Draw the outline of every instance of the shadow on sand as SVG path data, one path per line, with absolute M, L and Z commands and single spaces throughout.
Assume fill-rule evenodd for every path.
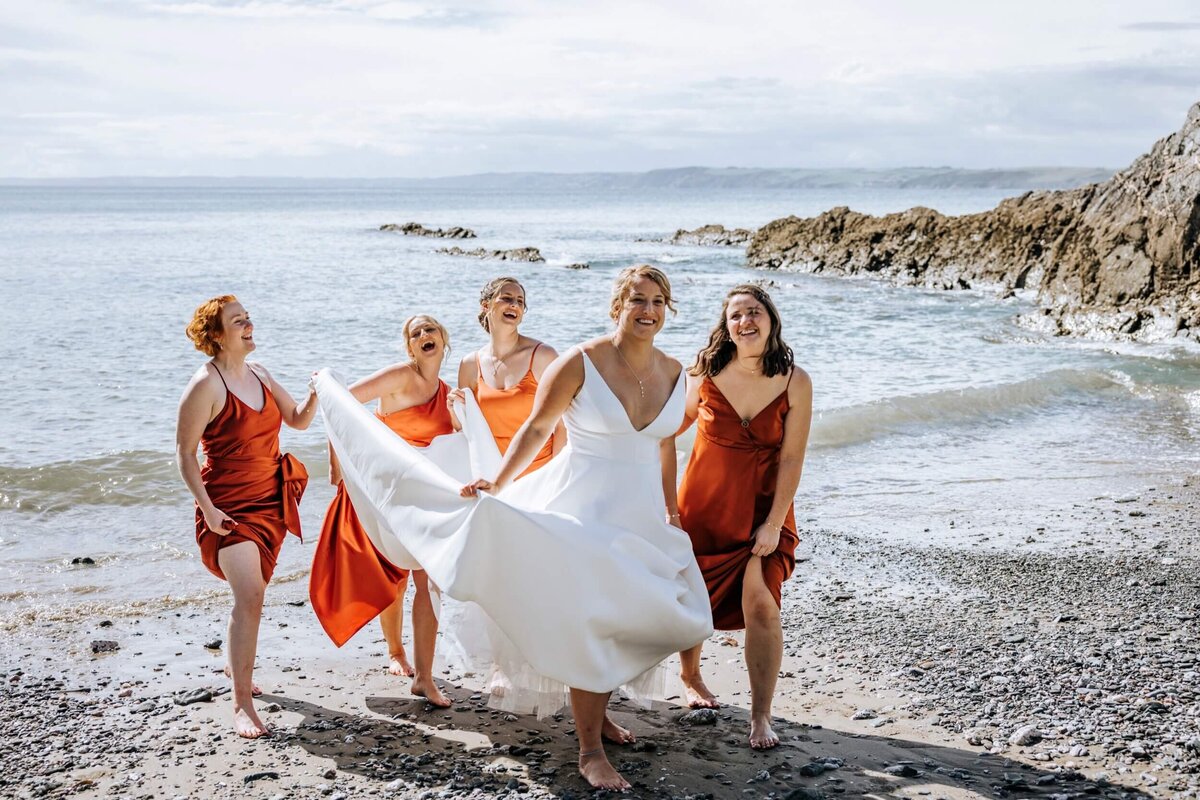
M 1125 786 L 1087 780 L 1077 772 L 1044 770 L 1007 758 L 956 748 L 814 727 L 776 718 L 781 747 L 760 753 L 746 747 L 748 711 L 731 706 L 718 710 L 714 724 L 689 726 L 678 721 L 686 709 L 661 703 L 649 711 L 618 701 L 610 706 L 616 721 L 632 729 L 640 741 L 628 746 L 607 745 L 610 760 L 635 787 L 627 796 L 653 798 L 778 798 L 789 800 L 844 797 L 909 798 L 917 795 L 998 798 L 1149 798 L 1143 793 Z M 415 698 L 374 696 L 365 701 L 371 714 L 347 714 L 283 696 L 264 697 L 304 717 L 294 731 L 277 731 L 275 747 L 301 747 L 310 753 L 336 761 L 339 770 L 384 782 L 400 779 L 406 786 L 499 793 L 535 785 L 558 798 L 584 797 L 594 793 L 576 773 L 576 745 L 569 715 L 540 719 L 491 710 L 478 695 L 450 687 L 446 693 L 454 702 L 450 709 L 436 709 Z

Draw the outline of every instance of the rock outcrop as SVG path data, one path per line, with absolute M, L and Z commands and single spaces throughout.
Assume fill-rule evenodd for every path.
M 769 222 L 756 233 L 747 248 L 748 266 L 767 268 L 791 267 L 817 273 L 876 275 L 897 283 L 950 289 L 992 287 L 1006 293 L 1025 288 L 1035 292 L 1040 311 L 1024 320 L 1061 335 L 1152 339 L 1180 335 L 1200 340 L 1200 103 L 1193 105 L 1181 130 L 1157 142 L 1150 151 L 1105 182 L 1068 190 L 1033 192 L 1005 200 L 991 211 L 951 218 L 923 207 L 875 218 L 840 206 L 813 218 L 790 217 Z
M 707 224 L 693 230 L 677 229 L 673 235 L 660 239 L 641 239 L 637 241 L 652 241 L 673 244 L 711 246 L 741 246 L 749 242 L 754 235 L 754 231 L 742 228 L 726 229 L 722 224 Z
M 546 261 L 537 247 L 527 247 L 504 250 L 489 250 L 485 248 L 479 248 L 468 250 L 454 246 L 446 248 L 439 248 L 436 252 L 452 256 L 469 257 L 484 259 L 538 263 Z
M 403 224 L 392 223 L 381 225 L 378 230 L 388 232 L 398 232 L 405 235 L 454 239 L 466 239 L 477 238 L 473 230 L 457 226 L 446 229 L 430 229 L 417 222 L 408 222 Z

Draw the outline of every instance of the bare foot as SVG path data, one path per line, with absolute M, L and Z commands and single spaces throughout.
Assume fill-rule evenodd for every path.
M 749 740 L 750 745 L 753 749 L 762 750 L 772 749 L 780 744 L 780 740 L 771 727 L 769 716 L 759 717 L 751 716 L 751 730 Z
M 252 696 L 256 697 L 260 696 L 264 693 L 257 684 L 252 682 Z M 224 673 L 226 677 L 232 679 L 231 669 L 227 664 L 224 668 Z
M 415 669 L 410 665 L 405 652 L 402 650 L 397 653 L 390 654 L 389 661 L 388 671 L 391 675 L 400 676 L 411 677 L 415 676 Z
M 583 778 L 594 788 L 606 790 L 623 792 L 629 790 L 631 786 L 613 767 L 608 760 L 602 749 L 579 754 L 579 771 Z
M 439 708 L 448 708 L 451 704 L 451 700 L 443 694 L 433 679 L 423 680 L 417 680 L 413 681 L 410 691 L 413 695 L 424 698 L 432 705 Z
M 721 707 L 715 696 L 709 689 L 698 674 L 695 678 L 681 677 L 685 690 L 687 705 L 692 708 L 710 708 L 715 709 Z
M 631 731 L 620 726 L 606 713 L 601 733 L 602 739 L 615 744 L 620 745 L 631 744 L 636 742 L 636 737 Z
M 270 734 L 270 729 L 260 720 L 251 704 L 245 707 L 234 706 L 234 716 L 235 730 L 240 737 L 254 739 Z

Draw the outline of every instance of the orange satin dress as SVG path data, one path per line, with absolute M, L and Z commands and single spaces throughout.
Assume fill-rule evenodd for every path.
M 492 432 L 501 455 L 505 454 L 514 436 L 531 414 L 538 383 L 533 371 L 533 362 L 540 343 L 534 347 L 526 373 L 516 385 L 507 389 L 498 389 L 487 384 L 482 377 L 482 369 L 478 353 L 476 353 L 477 379 L 475 392 L 478 405 Z M 554 455 L 554 439 L 552 435 L 538 453 L 528 468 L 517 477 L 522 477 L 544 466 Z
M 745 422 L 711 379 L 706 379 L 700 384 L 696 441 L 679 490 L 678 504 L 682 528 L 688 533 L 710 595 L 715 629 L 736 631 L 745 627 L 741 596 L 745 570 L 752 555 L 753 531 L 767 519 L 774 497 L 786 416 L 789 408 L 786 389 L 751 420 Z M 793 509 L 789 506 L 777 549 L 763 560 L 763 577 L 777 604 L 781 603 L 781 585 L 793 571 L 798 540 Z
M 326 513 L 310 576 L 310 602 L 322 626 L 333 642 L 339 647 L 396 600 L 399 586 L 408 575 L 408 571 L 394 566 L 375 548 L 359 521 L 343 483 L 339 483 L 336 494 Z M 400 437 L 415 447 L 426 447 L 437 436 L 454 432 L 446 402 L 450 387 L 439 379 L 437 391 L 424 403 L 386 414 L 376 412 L 376 416 Z
M 197 504 L 196 513 L 196 536 L 204 565 L 218 578 L 226 579 L 218 563 L 218 550 L 245 541 L 251 541 L 258 547 L 263 580 L 270 581 L 283 541 L 289 531 L 300 537 L 301 530 L 298 506 L 309 478 L 303 464 L 291 454 L 280 454 L 278 434 L 282 423 L 282 416 L 268 387 L 259 379 L 263 394 L 263 407 L 257 412 L 226 387 L 226 401 L 220 412 L 206 427 L 200 439 L 206 462 L 201 471 L 202 480 L 213 504 L 237 523 L 233 530 L 222 536 L 210 530 Z M 214 365 L 224 385 L 224 377 Z

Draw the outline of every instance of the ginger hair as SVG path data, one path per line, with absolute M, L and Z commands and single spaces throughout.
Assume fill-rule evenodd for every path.
M 223 331 L 222 314 L 224 307 L 231 303 L 238 302 L 236 296 L 229 294 L 210 298 L 197 307 L 186 329 L 187 336 L 193 343 L 196 349 L 211 357 L 216 356 L 220 348 L 217 338 Z

